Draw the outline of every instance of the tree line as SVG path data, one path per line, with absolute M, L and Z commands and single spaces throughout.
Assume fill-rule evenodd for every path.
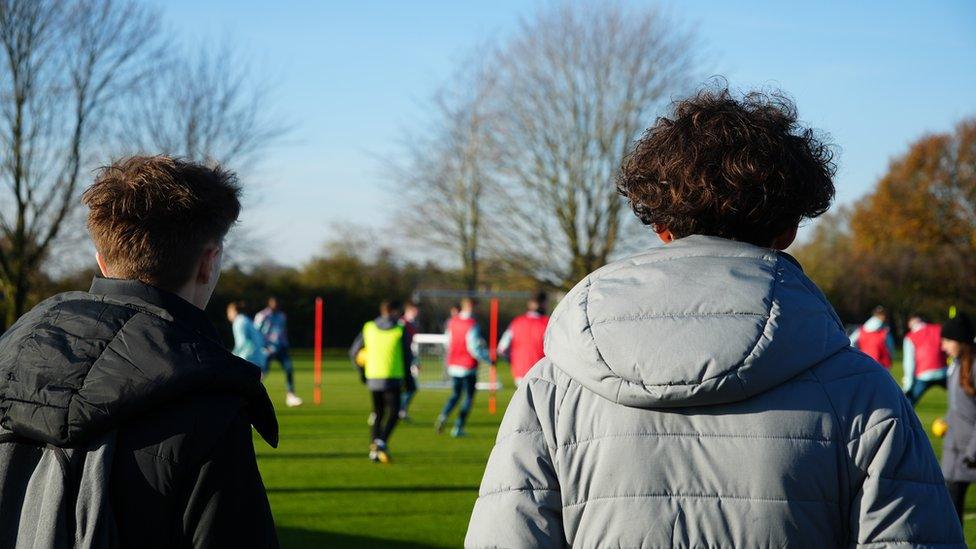
M 134 0 L 0 0 L 0 291 L 4 308 L 0 326 L 10 323 L 26 310 L 49 271 L 58 270 L 61 252 L 85 246 L 78 196 L 92 169 L 124 154 L 169 154 L 194 160 L 243 167 L 287 129 L 273 114 L 267 78 L 251 70 L 248 60 L 230 45 L 207 40 L 189 43 L 175 32 L 163 28 L 158 11 Z
M 870 193 L 850 206 L 838 209 L 819 220 L 811 237 L 796 249 L 796 256 L 845 320 L 852 322 L 865 319 L 874 305 L 885 305 L 902 324 L 908 314 L 919 312 L 935 320 L 945 319 L 951 306 L 976 314 L 976 116 L 960 121 L 951 131 L 926 135 L 913 142 L 905 152 L 892 159 L 887 170 Z
M 699 78 L 701 61 L 694 32 L 654 7 L 630 8 L 604 3 L 562 3 L 544 7 L 522 21 L 513 33 L 477 47 L 427 104 L 432 123 L 405 131 L 401 160 L 391 167 L 391 192 L 401 197 L 398 220 L 407 220 L 408 236 L 418 245 L 437 251 L 463 271 L 465 288 L 476 289 L 483 278 L 485 261 L 500 262 L 547 285 L 564 289 L 616 256 L 649 242 L 615 187 L 618 167 L 634 140 L 672 100 L 686 93 Z

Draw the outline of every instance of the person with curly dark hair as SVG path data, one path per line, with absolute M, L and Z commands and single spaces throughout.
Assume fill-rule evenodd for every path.
M 624 162 L 617 185 L 643 223 L 651 226 L 665 245 L 613 263 L 587 276 L 562 301 L 550 319 L 543 358 L 526 377 L 508 406 L 473 512 L 466 540 L 467 547 L 863 547 L 966 546 L 938 465 L 914 411 L 889 373 L 851 345 L 834 310 L 792 257 L 782 251 L 795 240 L 799 223 L 826 212 L 834 195 L 832 152 L 822 136 L 800 124 L 793 103 L 781 94 L 752 93 L 738 97 L 723 89 L 707 90 L 678 103 L 643 135 Z

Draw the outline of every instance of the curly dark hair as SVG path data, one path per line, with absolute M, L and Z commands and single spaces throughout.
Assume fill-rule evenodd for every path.
M 625 160 L 617 184 L 618 191 L 627 198 L 633 210 L 644 224 L 654 226 L 656 230 L 669 230 L 677 238 L 697 234 L 716 236 L 766 247 L 805 218 L 816 218 L 828 209 L 836 192 L 832 179 L 836 170 L 830 145 L 812 130 L 798 125 L 796 108 L 792 101 L 780 93 L 749 92 L 740 99 L 734 98 L 727 88 L 716 90 L 703 90 L 693 97 L 674 103 L 672 116 L 659 118 L 637 142 L 633 151 Z

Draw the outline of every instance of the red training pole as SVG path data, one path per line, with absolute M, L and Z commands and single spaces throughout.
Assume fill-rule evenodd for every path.
M 318 296 L 315 300 L 315 325 L 314 348 L 314 387 L 313 400 L 315 405 L 320 405 L 321 401 L 322 363 L 323 318 L 323 299 Z
M 496 365 L 497 359 L 498 323 L 499 302 L 497 298 L 492 298 L 490 304 L 489 350 L 491 362 L 490 367 L 489 414 L 495 414 L 497 409 L 496 397 L 497 371 Z

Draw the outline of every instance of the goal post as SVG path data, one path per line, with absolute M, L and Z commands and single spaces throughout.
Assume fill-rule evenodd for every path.
M 412 342 L 412 350 L 420 367 L 418 378 L 418 386 L 423 389 L 450 389 L 452 384 L 447 371 L 447 350 L 449 343 L 449 339 L 446 333 L 419 333 L 414 335 Z M 504 387 L 500 382 L 491 383 L 489 368 L 479 368 L 477 388 L 481 390 L 498 390 Z

